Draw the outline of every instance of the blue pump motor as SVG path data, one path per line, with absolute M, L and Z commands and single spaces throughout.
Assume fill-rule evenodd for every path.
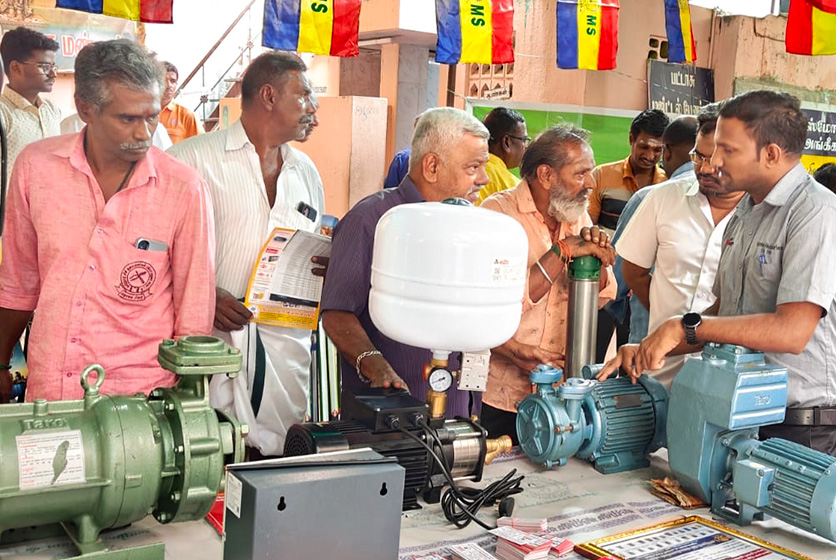
M 521 448 L 531 460 L 549 467 L 565 465 L 568 458 L 574 456 L 590 461 L 601 473 L 614 473 L 649 466 L 647 455 L 664 445 L 668 395 L 664 387 L 654 379 L 643 375 L 635 386 L 626 378 L 612 378 L 600 383 L 591 378 L 597 369 L 583 368 L 586 379 L 570 378 L 558 388 L 553 387 L 562 378 L 562 370 L 541 364 L 531 372 L 531 382 L 537 385 L 537 391 L 524 399 L 519 405 L 516 426 Z
M 738 346 L 708 343 L 700 359 L 688 359 L 673 380 L 667 426 L 669 461 L 672 471 L 684 489 L 709 503 L 714 513 L 740 525 L 747 525 L 754 519 L 762 519 L 767 514 L 836 542 L 836 458 L 792 442 L 776 438 L 760 441 L 756 439 L 759 426 L 783 422 L 787 395 L 787 369 L 765 363 L 763 354 Z

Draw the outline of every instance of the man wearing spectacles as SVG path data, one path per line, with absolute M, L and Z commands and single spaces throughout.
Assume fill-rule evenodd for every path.
M 11 175 L 14 162 L 21 151 L 29 144 L 47 137 L 60 135 L 61 113 L 57 106 L 39 94 L 52 92 L 56 77 L 55 54 L 59 46 L 57 42 L 38 32 L 24 27 L 19 27 L 5 33 L 0 44 L 0 52 L 8 82 L 0 97 L 0 118 L 8 139 L 8 174 Z
M 489 160 L 485 168 L 490 182 L 479 190 L 477 204 L 479 204 L 492 194 L 514 187 L 519 182 L 519 178 L 512 174 L 509 170 L 519 167 L 523 154 L 531 139 L 527 134 L 526 122 L 523 116 L 517 111 L 498 106 L 484 117 L 483 123 L 490 133 L 489 146 Z
M 694 171 L 676 179 L 643 189 L 632 198 L 620 220 L 629 219 L 629 224 L 622 226 L 621 220 L 617 232 L 622 234 L 615 247 L 622 261 L 622 271 L 626 286 L 634 292 L 631 300 L 638 300 L 649 312 L 649 320 L 634 332 L 635 322 L 631 321 L 630 343 L 639 343 L 651 331 L 668 318 L 691 312 L 702 313 L 717 300 L 712 290 L 719 265 L 724 230 L 744 193 L 740 191 L 727 192 L 721 187 L 718 170 L 710 164 L 715 147 L 714 139 L 719 105 L 712 104 L 702 108 L 697 120 L 699 128 L 688 155 Z M 669 357 L 663 368 L 651 373 L 668 387 L 686 356 Z M 640 204 L 631 219 L 626 213 L 635 200 Z
M 706 341 L 744 346 L 764 353 L 766 362 L 788 368 L 788 382 L 784 423 L 760 427 L 759 440 L 778 436 L 836 457 L 836 377 L 832 368 L 836 360 L 836 275 L 832 274 L 836 235 L 836 197 L 809 175 L 801 162 L 810 118 L 801 110 L 799 99 L 788 94 L 769 90 L 753 90 L 724 101 L 720 109 L 710 163 L 717 169 L 722 191 L 745 191 L 725 231 L 714 289 L 717 300 L 704 317 L 694 312 L 664 321 L 637 346 L 624 346 L 602 371 L 603 376 L 621 366 L 632 378 L 665 365 L 667 356 L 699 351 Z M 709 153 L 697 146 L 698 155 L 704 158 Z

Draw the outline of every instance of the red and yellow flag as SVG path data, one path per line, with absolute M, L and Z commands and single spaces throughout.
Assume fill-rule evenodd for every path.
M 811 4 L 815 7 L 823 11 L 831 13 L 836 13 L 836 0 L 807 0 L 807 2 Z
M 470 63 L 496 64 L 509 63 L 515 61 L 512 45 L 514 6 L 513 0 L 436 0 L 437 30 L 437 38 L 436 61 L 445 64 Z
M 557 30 L 557 68 L 570 69 L 607 70 L 615 68 L 618 45 L 618 22 L 619 0 L 558 0 L 556 8 Z
M 787 52 L 795 54 L 808 55 L 831 55 L 836 54 L 836 14 L 816 8 L 812 3 L 806 0 L 791 0 L 788 16 L 785 40 Z
M 359 22 L 362 0 L 266 0 L 264 8 L 264 23 L 262 45 L 276 49 L 344 57 L 359 56 Z
M 105 15 L 149 23 L 173 23 L 173 0 L 56 0 L 56 7 L 81 11 L 89 13 Z

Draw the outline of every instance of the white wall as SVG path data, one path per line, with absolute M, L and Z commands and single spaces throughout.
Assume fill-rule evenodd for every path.
M 228 0 L 208 2 L 204 0 L 178 0 L 174 3 L 173 24 L 146 24 L 146 47 L 158 53 L 159 59 L 170 61 L 178 67 L 180 79 L 184 80 L 226 29 L 251 0 Z M 233 62 L 247 42 L 248 31 L 252 31 L 254 44 L 253 57 L 261 52 L 261 39 L 260 35 L 263 17 L 263 0 L 256 0 L 248 16 L 245 16 L 207 64 L 205 76 L 197 75 L 177 100 L 191 110 L 198 104 L 200 95 L 206 92 L 228 66 Z M 243 70 L 243 66 L 235 68 L 233 72 Z

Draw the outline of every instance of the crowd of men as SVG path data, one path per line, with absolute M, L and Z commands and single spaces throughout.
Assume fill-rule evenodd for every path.
M 519 330 L 510 340 L 491 351 L 487 391 L 479 398 L 452 388 L 446 405 L 449 417 L 479 413 L 490 435 L 515 434 L 516 407 L 530 390 L 528 372 L 538 364 L 564 365 L 568 306 L 567 266 L 572 258 L 593 255 L 604 263 L 599 289 L 602 349 L 617 334 L 618 352 L 601 373 L 654 374 L 669 384 L 682 359 L 708 341 L 738 344 L 765 352 L 768 360 L 790 369 L 787 422 L 761 430 L 764 437 L 779 436 L 834 454 L 836 439 L 836 277 L 826 268 L 836 243 L 836 197 L 822 184 L 832 183 L 835 168 L 822 167 L 817 183 L 799 162 L 808 123 L 795 97 L 758 90 L 703 108 L 699 116 L 672 119 L 655 109 L 638 114 L 629 131 L 630 156 L 597 167 L 587 131 L 566 124 L 547 128 L 531 140 L 522 114 L 497 107 L 482 120 L 455 108 L 429 109 L 416 119 L 411 147 L 389 175 L 400 180 L 356 203 L 333 231 L 331 258 L 313 257 L 311 274 L 325 276 L 321 306 L 323 326 L 342 356 L 342 390 L 356 393 L 367 386 L 405 388 L 420 396 L 429 388 L 423 374 L 431 352 L 389 339 L 371 321 L 368 306 L 374 233 L 379 218 L 393 206 L 460 197 L 519 221 L 529 239 L 528 271 Z M 55 78 L 54 42 L 28 31 L 10 31 L 0 47 L 9 82 L 0 99 L 0 115 L 14 147 L 0 275 L 0 403 L 9 400 L 8 357 L 30 321 L 28 399 L 80 399 L 79 374 L 88 363 L 101 363 L 107 373 L 102 392 L 144 392 L 175 381 L 154 359 L 160 339 L 198 334 L 219 336 L 243 352 L 243 375 L 212 380 L 211 402 L 249 424 L 251 457 L 279 455 L 289 426 L 304 419 L 308 401 L 311 350 L 310 331 L 257 324 L 242 302 L 259 250 L 274 227 L 319 232 L 325 208 L 322 182 L 313 161 L 289 143 L 306 140 L 317 124 L 317 104 L 301 58 L 272 51 L 255 58 L 242 77 L 242 118 L 226 129 L 200 135 L 174 101 L 178 70 L 129 40 L 104 41 L 85 46 L 75 61 L 75 100 L 81 131 L 59 136 L 60 113 L 38 94 L 49 91 Z M 166 128 L 171 146 L 166 153 L 155 144 L 155 131 Z

